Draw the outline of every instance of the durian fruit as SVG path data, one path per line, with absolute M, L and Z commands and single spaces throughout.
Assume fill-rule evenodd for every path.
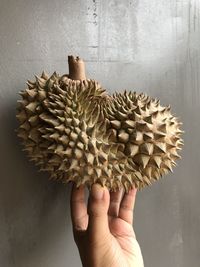
M 44 71 L 40 77 L 36 76 L 34 81 L 27 81 L 28 88 L 20 92 L 22 98 L 19 102 L 17 116 L 19 123 L 18 135 L 22 140 L 29 157 L 38 165 L 41 171 L 48 171 L 51 178 L 66 183 L 73 180 L 78 186 L 85 184 L 90 188 L 93 183 L 97 182 L 106 186 L 111 190 L 115 191 L 122 187 L 127 191 L 134 185 L 140 189 L 158 179 L 169 172 L 176 165 L 175 160 L 180 158 L 178 152 L 184 143 L 180 136 L 183 132 L 180 128 L 181 122 L 171 114 L 170 107 L 163 107 L 158 100 L 151 98 L 143 93 L 129 92 L 117 93 L 109 95 L 96 80 L 86 79 L 84 69 L 84 62 L 78 57 L 69 56 L 69 75 L 61 76 L 55 72 L 49 77 Z

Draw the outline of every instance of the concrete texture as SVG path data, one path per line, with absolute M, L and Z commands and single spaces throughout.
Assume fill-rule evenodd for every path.
M 183 158 L 174 172 L 152 186 L 138 193 L 135 215 L 135 229 L 144 255 L 145 267 L 189 267 L 198 267 L 200 259 L 200 207 L 200 177 L 199 173 L 200 157 L 199 141 L 200 131 L 199 115 L 200 103 L 200 2 L 196 0 L 124 0 L 68 0 L 47 1 L 1 0 L 0 7 L 0 160 L 0 267 L 52 267 L 81 266 L 78 254 L 73 241 L 70 221 L 69 206 L 70 188 L 48 181 L 48 174 L 38 173 L 36 167 L 29 163 L 20 146 L 14 130 L 17 126 L 15 115 L 17 92 L 25 87 L 25 81 L 32 78 L 34 74 L 40 74 L 44 68 L 49 74 L 56 70 L 60 73 L 67 73 L 67 54 L 78 54 L 86 60 L 88 77 L 96 78 L 110 91 L 125 89 L 134 89 L 138 91 L 144 91 L 150 95 L 160 98 L 163 104 L 171 104 L 174 113 L 182 119 L 186 133 L 184 134 L 185 146 L 182 154 Z

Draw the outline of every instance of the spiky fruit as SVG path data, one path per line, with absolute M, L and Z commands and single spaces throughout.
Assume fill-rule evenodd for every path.
M 20 124 L 18 131 L 18 135 L 22 140 L 29 157 L 39 166 L 40 170 L 49 171 L 52 178 L 64 182 L 74 181 L 78 186 L 85 184 L 90 187 L 93 183 L 98 182 L 114 191 L 123 186 L 127 192 L 135 183 L 136 187 L 141 188 L 151 183 L 170 171 L 176 165 L 175 160 L 180 158 L 177 151 L 181 149 L 183 143 L 181 137 L 180 123 L 176 117 L 172 116 L 170 108 L 161 106 L 158 100 L 149 97 L 142 93 L 131 92 L 117 93 L 110 97 L 97 81 L 88 79 L 72 80 L 66 75 L 60 76 L 55 72 L 50 78 L 45 72 L 33 82 L 28 81 L 28 88 L 21 92 L 22 99 L 19 103 L 17 118 Z

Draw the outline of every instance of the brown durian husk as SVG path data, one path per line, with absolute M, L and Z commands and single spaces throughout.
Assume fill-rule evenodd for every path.
M 30 159 L 36 163 L 41 171 L 46 171 L 50 172 L 50 178 L 65 183 L 72 181 L 76 183 L 77 187 L 83 184 L 90 188 L 92 184 L 97 182 L 113 191 L 123 188 L 127 191 L 134 186 L 140 189 L 151 184 L 172 170 L 180 156 L 178 153 L 184 143 L 181 137 L 183 132 L 180 128 L 182 123 L 172 115 L 170 106 L 165 107 L 161 106 L 159 101 L 141 93 L 126 91 L 109 95 L 96 80 L 86 79 L 84 62 L 78 57 L 68 56 L 69 75 L 60 75 L 55 72 L 49 77 L 44 71 L 40 77 L 35 76 L 35 80 L 27 82 L 27 88 L 19 93 L 23 98 L 18 101 L 17 116 L 19 122 L 18 135 L 22 140 L 24 148 Z

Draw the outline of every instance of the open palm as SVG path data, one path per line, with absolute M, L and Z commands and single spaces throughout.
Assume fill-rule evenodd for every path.
M 92 187 L 87 206 L 85 199 L 85 192 L 84 187 L 79 187 L 78 189 L 74 186 L 72 190 L 71 199 L 71 211 L 73 227 L 74 238 L 79 250 L 80 256 L 84 267 L 143 267 L 143 261 L 141 251 L 132 226 L 133 218 L 133 212 L 136 193 L 136 189 L 134 188 L 124 195 L 122 190 L 117 192 L 111 192 L 97 184 Z

